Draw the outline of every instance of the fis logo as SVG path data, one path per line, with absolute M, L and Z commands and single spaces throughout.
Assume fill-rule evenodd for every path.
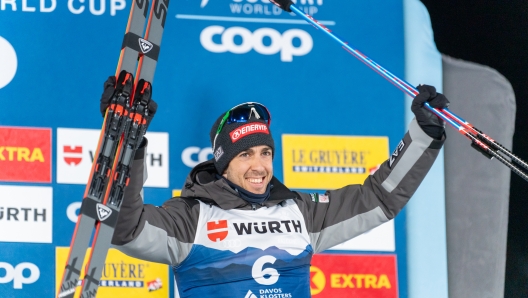
M 282 34 L 276 30 L 271 28 L 260 28 L 253 32 L 243 27 L 233 27 L 227 28 L 215 25 L 207 27 L 201 32 L 200 41 L 203 47 L 207 50 L 214 53 L 222 53 L 229 52 L 235 54 L 245 54 L 253 50 L 262 55 L 274 55 L 280 52 L 280 58 L 282 62 L 292 62 L 294 56 L 304 56 L 311 52 L 313 45 L 313 40 L 310 34 L 305 31 L 298 29 L 290 29 L 282 33 Z M 241 44 L 235 43 L 235 37 L 239 36 L 242 40 Z M 300 42 L 298 46 L 294 46 L 293 40 L 297 38 Z M 271 41 L 268 45 L 264 43 L 265 38 Z M 214 41 L 219 39 L 219 42 Z

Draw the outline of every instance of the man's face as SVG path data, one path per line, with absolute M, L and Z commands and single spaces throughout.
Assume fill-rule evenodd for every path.
M 267 186 L 273 175 L 273 170 L 272 159 L 273 153 L 271 147 L 264 145 L 256 146 L 241 152 L 231 160 L 223 175 L 225 178 L 238 185 L 250 192 L 257 194 L 264 194 Z

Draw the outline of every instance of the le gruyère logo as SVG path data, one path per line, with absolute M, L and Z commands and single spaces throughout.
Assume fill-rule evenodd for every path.
M 228 233 L 228 224 L 227 220 L 220 220 L 216 221 L 213 221 L 207 222 L 207 235 L 210 240 L 214 242 L 218 242 L 223 240 L 227 237 Z

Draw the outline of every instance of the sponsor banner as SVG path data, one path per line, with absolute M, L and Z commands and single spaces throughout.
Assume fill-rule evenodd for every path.
M 33 128 L 11 127 L 0 127 L 0 181 L 17 182 L 34 182 L 51 183 L 51 141 L 52 133 L 50 128 Z
M 335 189 L 351 184 L 362 184 L 368 175 L 376 171 L 381 163 L 388 158 L 388 137 L 323 136 L 319 135 L 304 135 L 282 134 L 284 181 L 289 188 L 314 189 Z
M 395 245 L 395 233 L 394 220 L 391 220 L 383 224 L 352 239 L 341 244 L 334 246 L 328 250 L 340 250 L 363 251 L 379 251 L 394 252 L 396 248 Z
M 310 285 L 312 297 L 324 298 L 325 297 L 339 297 L 343 298 L 350 297 L 393 298 L 398 298 L 398 292 L 397 265 L 396 255 L 345 255 L 323 254 L 315 254 L 312 259 L 310 271 Z
M 87 184 L 100 134 L 100 130 L 85 129 L 57 128 L 57 182 L 67 184 Z M 146 162 L 148 175 L 148 179 L 145 183 L 145 187 L 168 187 L 169 183 L 169 159 L 168 150 L 169 137 L 168 133 L 160 132 L 149 132 L 145 135 L 149 141 L 147 149 Z
M 10 186 L 0 185 L 0 242 L 16 242 L 39 243 L 52 243 L 53 197 L 51 187 L 42 187 Z
M 97 294 L 97 298 L 114 297 L 161 297 L 166 298 L 169 294 L 169 270 L 168 265 L 136 259 L 128 256 L 115 249 L 109 249 L 103 270 L 102 276 Z M 62 279 L 64 267 L 67 260 L 69 249 L 68 247 L 56 247 L 56 295 L 58 292 L 59 286 Z M 85 258 L 81 275 L 81 281 L 84 276 L 84 269 L 87 259 Z M 78 286 L 76 295 L 73 297 L 78 298 L 80 294 L 80 286 Z M 87 249 L 87 257 L 91 249 Z

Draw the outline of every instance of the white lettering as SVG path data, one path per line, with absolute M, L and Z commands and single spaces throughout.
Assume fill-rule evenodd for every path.
M 35 12 L 36 10 L 36 8 L 35 7 L 31 7 L 27 6 L 27 0 L 22 0 L 22 11 L 31 12 Z
M 121 10 L 125 9 L 126 5 L 126 4 L 125 0 L 111 0 L 110 5 L 110 12 L 111 16 L 115 16 L 117 11 L 117 10 Z
M 192 168 L 201 163 L 209 159 L 209 156 L 214 154 L 213 153 L 212 148 L 208 147 L 202 149 L 198 147 L 191 146 L 183 150 L 181 155 L 182 161 L 185 165 Z M 198 159 L 193 158 L 193 154 L 194 155 L 198 154 Z
M 263 269 L 263 266 L 268 263 L 272 264 L 276 261 L 275 257 L 267 255 L 268 256 L 263 256 L 257 259 L 252 268 L 252 276 L 256 282 L 262 285 L 270 285 L 275 284 L 278 280 L 280 275 L 277 270 L 273 268 L 269 268 Z M 269 276 L 267 278 L 264 276 Z
M 56 0 L 50 0 L 51 4 L 51 6 L 50 7 L 46 7 L 46 0 L 40 0 L 40 11 L 43 12 L 48 13 L 54 11 L 56 7 Z
M 281 61 L 285 62 L 289 62 L 293 61 L 293 56 L 302 56 L 307 54 L 313 49 L 313 41 L 310 35 L 305 31 L 298 29 L 292 29 L 285 31 L 282 35 L 277 31 L 271 28 L 260 28 L 253 33 L 247 29 L 242 27 L 233 27 L 226 29 L 224 27 L 215 25 L 206 28 L 201 32 L 200 41 L 204 48 L 210 52 L 219 53 L 230 52 L 236 54 L 243 54 L 247 53 L 252 49 L 261 54 L 266 55 L 273 55 L 280 52 Z M 221 43 L 214 43 L 213 38 L 217 35 L 221 35 Z M 240 36 L 242 41 L 239 45 L 235 43 L 235 36 Z M 299 39 L 301 43 L 297 47 L 293 45 L 294 39 Z M 272 41 L 266 46 L 264 42 L 265 38 L 269 38 Z
M 88 4 L 88 9 L 90 13 L 96 16 L 103 15 L 107 10 L 107 1 L 108 3 L 111 17 L 116 15 L 117 11 L 122 10 L 126 8 L 126 0 L 68 0 L 68 8 L 71 13 L 76 14 L 80 14 L 84 12 L 87 4 Z
M 98 10 L 95 9 L 95 1 L 97 0 L 90 0 L 89 7 L 90 12 L 94 15 L 102 15 L 105 11 L 106 5 L 106 1 L 104 0 L 99 0 L 100 4 L 100 9 Z
M 68 9 L 74 14 L 79 14 L 83 12 L 85 8 L 84 5 L 81 5 L 80 8 L 76 9 L 73 5 L 74 0 L 68 0 Z M 84 3 L 85 0 L 79 0 L 79 2 Z
M 13 281 L 13 289 L 22 289 L 23 284 L 29 284 L 33 283 L 38 280 L 40 276 L 40 272 L 39 268 L 35 265 L 31 263 L 25 262 L 21 263 L 14 267 L 10 264 L 5 262 L 0 262 L 0 269 L 4 269 L 6 273 L 5 273 L 4 277 L 0 276 L 0 283 L 8 283 Z M 23 271 L 27 269 L 31 272 L 28 277 L 24 277 Z
M 78 214 L 81 207 L 82 202 L 76 202 L 72 203 L 67 207 L 66 214 L 69 220 L 73 222 L 74 223 L 76 223 L 78 219 Z
M 17 9 L 15 1 L 17 0 L 2 0 L 1 3 L 1 10 L 5 10 L 7 5 L 11 5 L 11 9 L 12 11 L 16 11 Z

